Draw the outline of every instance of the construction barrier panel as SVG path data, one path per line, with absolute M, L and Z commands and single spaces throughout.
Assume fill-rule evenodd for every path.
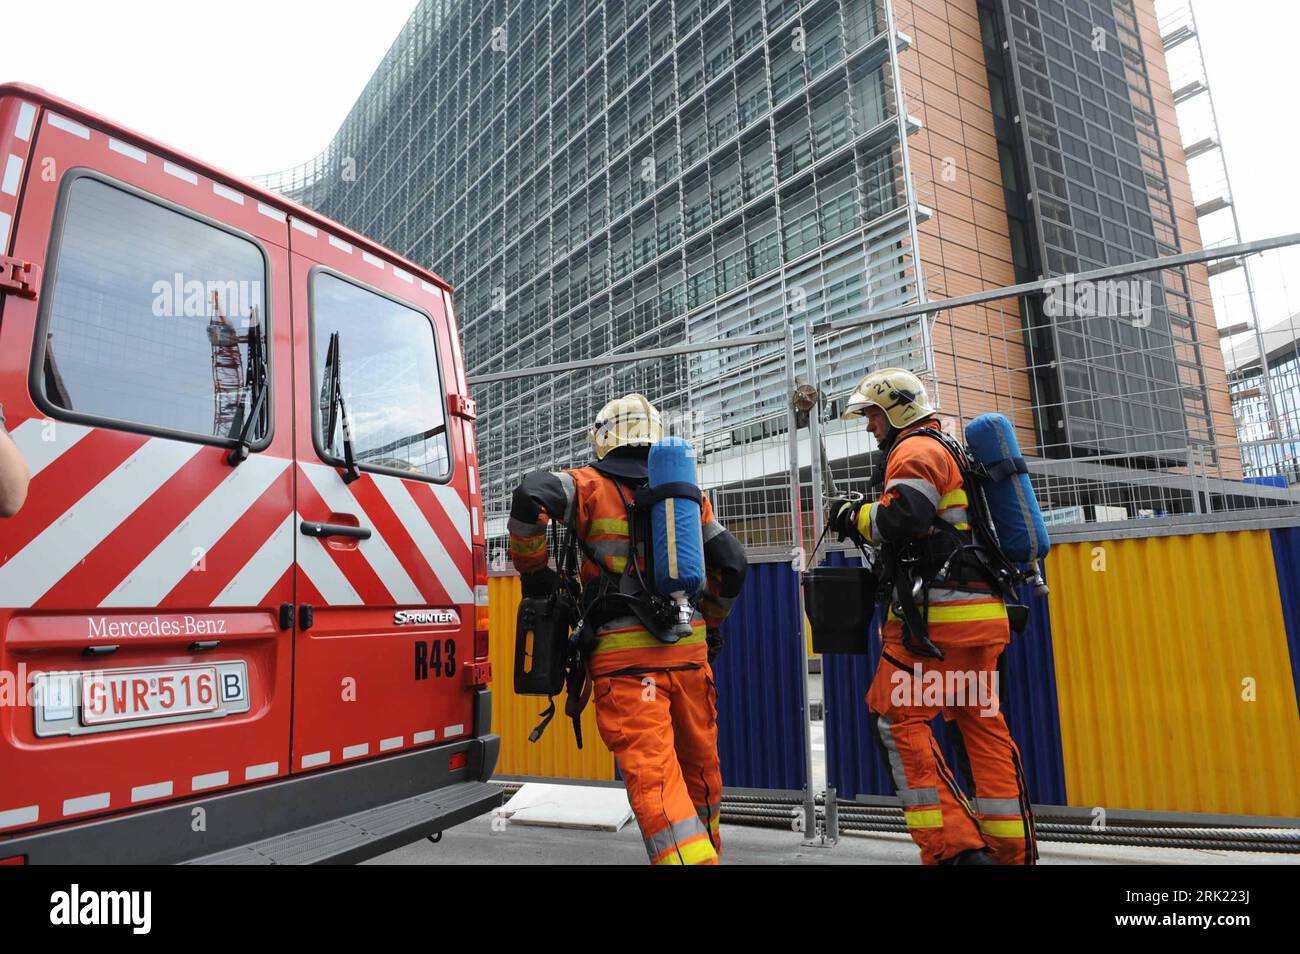
M 725 647 L 715 667 L 718 698 L 719 746 L 724 782 L 729 787 L 800 790 L 804 787 L 803 731 L 805 718 L 800 685 L 802 624 L 798 610 L 797 575 L 784 563 L 752 563 L 743 592 L 723 628 Z M 594 706 L 588 706 L 582 718 L 584 749 L 577 749 L 570 721 L 563 714 L 563 697 L 556 698 L 559 711 L 539 743 L 527 741 L 547 704 L 545 698 L 517 696 L 513 691 L 513 661 L 516 614 L 521 592 L 517 575 L 493 576 L 489 582 L 491 656 L 493 664 L 493 725 L 502 740 L 498 774 L 607 780 L 616 778 L 615 762 L 597 732 Z

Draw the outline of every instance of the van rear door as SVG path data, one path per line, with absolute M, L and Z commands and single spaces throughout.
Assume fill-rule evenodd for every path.
M 466 470 L 463 427 L 449 415 L 448 394 L 458 389 L 458 372 L 442 290 L 311 224 L 291 219 L 296 384 L 297 582 L 299 613 L 294 675 L 293 770 L 301 771 L 464 737 L 473 732 L 473 692 L 469 678 L 474 652 L 473 538 L 476 533 Z
M 292 602 L 294 547 L 287 222 L 250 196 L 73 118 L 40 109 L 14 230 L 12 255 L 44 268 L 37 299 L 5 294 L 0 325 L 0 402 L 33 476 L 27 505 L 0 529 L 0 669 L 34 705 L 0 705 L 0 835 L 281 776 L 288 771 L 292 632 L 280 628 L 280 604 Z M 231 449 L 242 433 L 251 453 L 233 467 Z

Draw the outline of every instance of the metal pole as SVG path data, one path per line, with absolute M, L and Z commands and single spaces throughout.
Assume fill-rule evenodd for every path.
M 785 328 L 786 398 L 788 417 L 788 447 L 791 485 L 792 565 L 802 570 L 804 559 L 799 451 L 796 410 L 793 401 L 795 390 L 794 335 L 787 314 Z M 812 788 L 812 743 L 808 683 L 808 651 L 804 628 L 805 610 L 801 579 L 796 587 L 798 615 L 796 633 L 800 648 L 801 681 L 800 679 L 804 735 L 804 761 L 805 779 L 803 807 L 804 845 L 816 844 L 816 813 L 815 798 Z
M 1187 462 L 1188 480 L 1192 498 L 1193 512 L 1198 515 L 1202 513 L 1200 498 L 1200 488 L 1197 480 L 1195 459 L 1195 447 L 1190 445 L 1187 449 Z
M 1098 281 L 1226 258 L 1248 256 L 1275 249 L 1300 244 L 1300 232 L 1267 239 L 1247 242 L 1102 268 L 1074 274 L 1075 281 Z M 985 290 L 977 293 L 898 307 L 835 320 L 818 325 L 816 330 L 841 330 L 887 319 L 907 317 L 1042 292 L 1061 283 L 1064 278 L 1057 277 Z
M 824 525 L 823 500 L 826 489 L 823 485 L 823 467 L 829 467 L 829 460 L 823 457 L 824 445 L 821 430 L 822 397 L 816 359 L 815 340 L 812 323 L 808 321 L 804 330 L 804 341 L 807 383 L 817 389 L 814 404 L 809 413 L 810 472 L 812 491 L 813 540 L 820 540 Z M 831 845 L 837 843 L 839 836 L 835 789 L 829 785 L 829 751 L 825 746 L 825 728 L 828 722 L 825 680 L 823 675 L 823 702 L 822 711 L 823 733 L 823 767 L 826 779 L 825 798 L 825 818 L 821 841 Z M 810 561 L 816 553 L 809 553 Z

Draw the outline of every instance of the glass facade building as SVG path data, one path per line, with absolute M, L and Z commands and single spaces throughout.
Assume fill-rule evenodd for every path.
M 1002 181 L 994 215 L 1004 220 L 1016 281 L 1066 274 L 1183 249 L 1142 42 L 1133 0 L 898 0 L 422 0 L 326 151 L 311 162 L 262 181 L 438 271 L 453 283 L 470 375 L 768 331 L 882 310 L 928 297 L 925 275 L 954 248 L 923 256 L 926 234 L 939 241 L 954 203 L 919 203 L 908 141 L 927 128 L 917 162 L 948 162 L 938 143 L 997 139 L 989 178 Z M 994 371 L 1029 378 L 1033 454 L 1055 456 L 1119 452 L 1161 460 L 1162 452 L 1215 440 L 1198 329 L 1185 277 L 1168 272 L 1143 285 L 1151 306 L 1143 322 L 1116 315 L 1050 318 L 1039 301 L 1021 301 L 1026 360 Z M 670 413 L 689 411 L 710 428 L 691 433 L 707 452 L 769 438 L 786 427 L 781 344 L 695 354 L 643 365 L 478 386 L 485 494 L 501 502 L 527 467 L 578 459 L 594 412 L 611 396 L 642 389 Z M 824 393 L 842 394 L 869 366 L 900 365 L 941 376 L 921 318 L 874 323 L 844 340 L 820 369 Z M 989 85 L 967 73 L 959 118 L 942 117 L 942 137 L 909 115 L 908 103 L 931 61 L 952 62 L 967 51 Z
M 713 0 L 471 3 L 425 0 L 417 9 L 327 151 L 305 166 L 263 181 L 430 267 L 455 283 L 468 370 L 473 374 L 783 328 L 791 311 L 819 321 L 906 302 L 917 295 L 911 256 L 916 216 L 902 175 L 906 116 L 900 116 L 885 5 L 867 0 Z M 480 388 L 480 440 L 489 497 L 503 499 L 524 463 L 567 459 L 579 449 L 599 405 L 628 386 L 644 387 L 670 412 L 683 409 L 688 378 L 695 418 L 730 422 L 705 440 L 742 443 L 784 426 L 780 343 L 743 353 L 708 353 L 663 363 L 655 381 L 612 369 L 553 382 L 528 379 Z M 837 390 L 862 373 L 866 350 L 916 364 L 918 322 L 913 319 L 864 337 L 862 361 L 844 361 Z M 723 393 L 720 377 L 737 362 L 760 369 L 766 361 L 774 373 L 751 378 L 770 382 L 743 394 Z

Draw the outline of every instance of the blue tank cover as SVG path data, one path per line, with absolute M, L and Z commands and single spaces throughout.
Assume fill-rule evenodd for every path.
M 664 596 L 678 594 L 693 595 L 704 589 L 705 579 L 701 517 L 701 494 L 696 480 L 695 453 L 689 442 L 679 437 L 671 436 L 662 439 L 651 446 L 648 459 L 648 483 L 643 499 L 649 500 L 654 588 Z
M 1000 413 L 988 413 L 975 418 L 965 428 L 966 441 L 971 457 L 987 471 L 988 477 L 980 482 L 1001 547 L 1008 558 L 1018 563 L 1031 563 L 1045 558 L 1050 548 L 1050 539 L 1011 421 Z

